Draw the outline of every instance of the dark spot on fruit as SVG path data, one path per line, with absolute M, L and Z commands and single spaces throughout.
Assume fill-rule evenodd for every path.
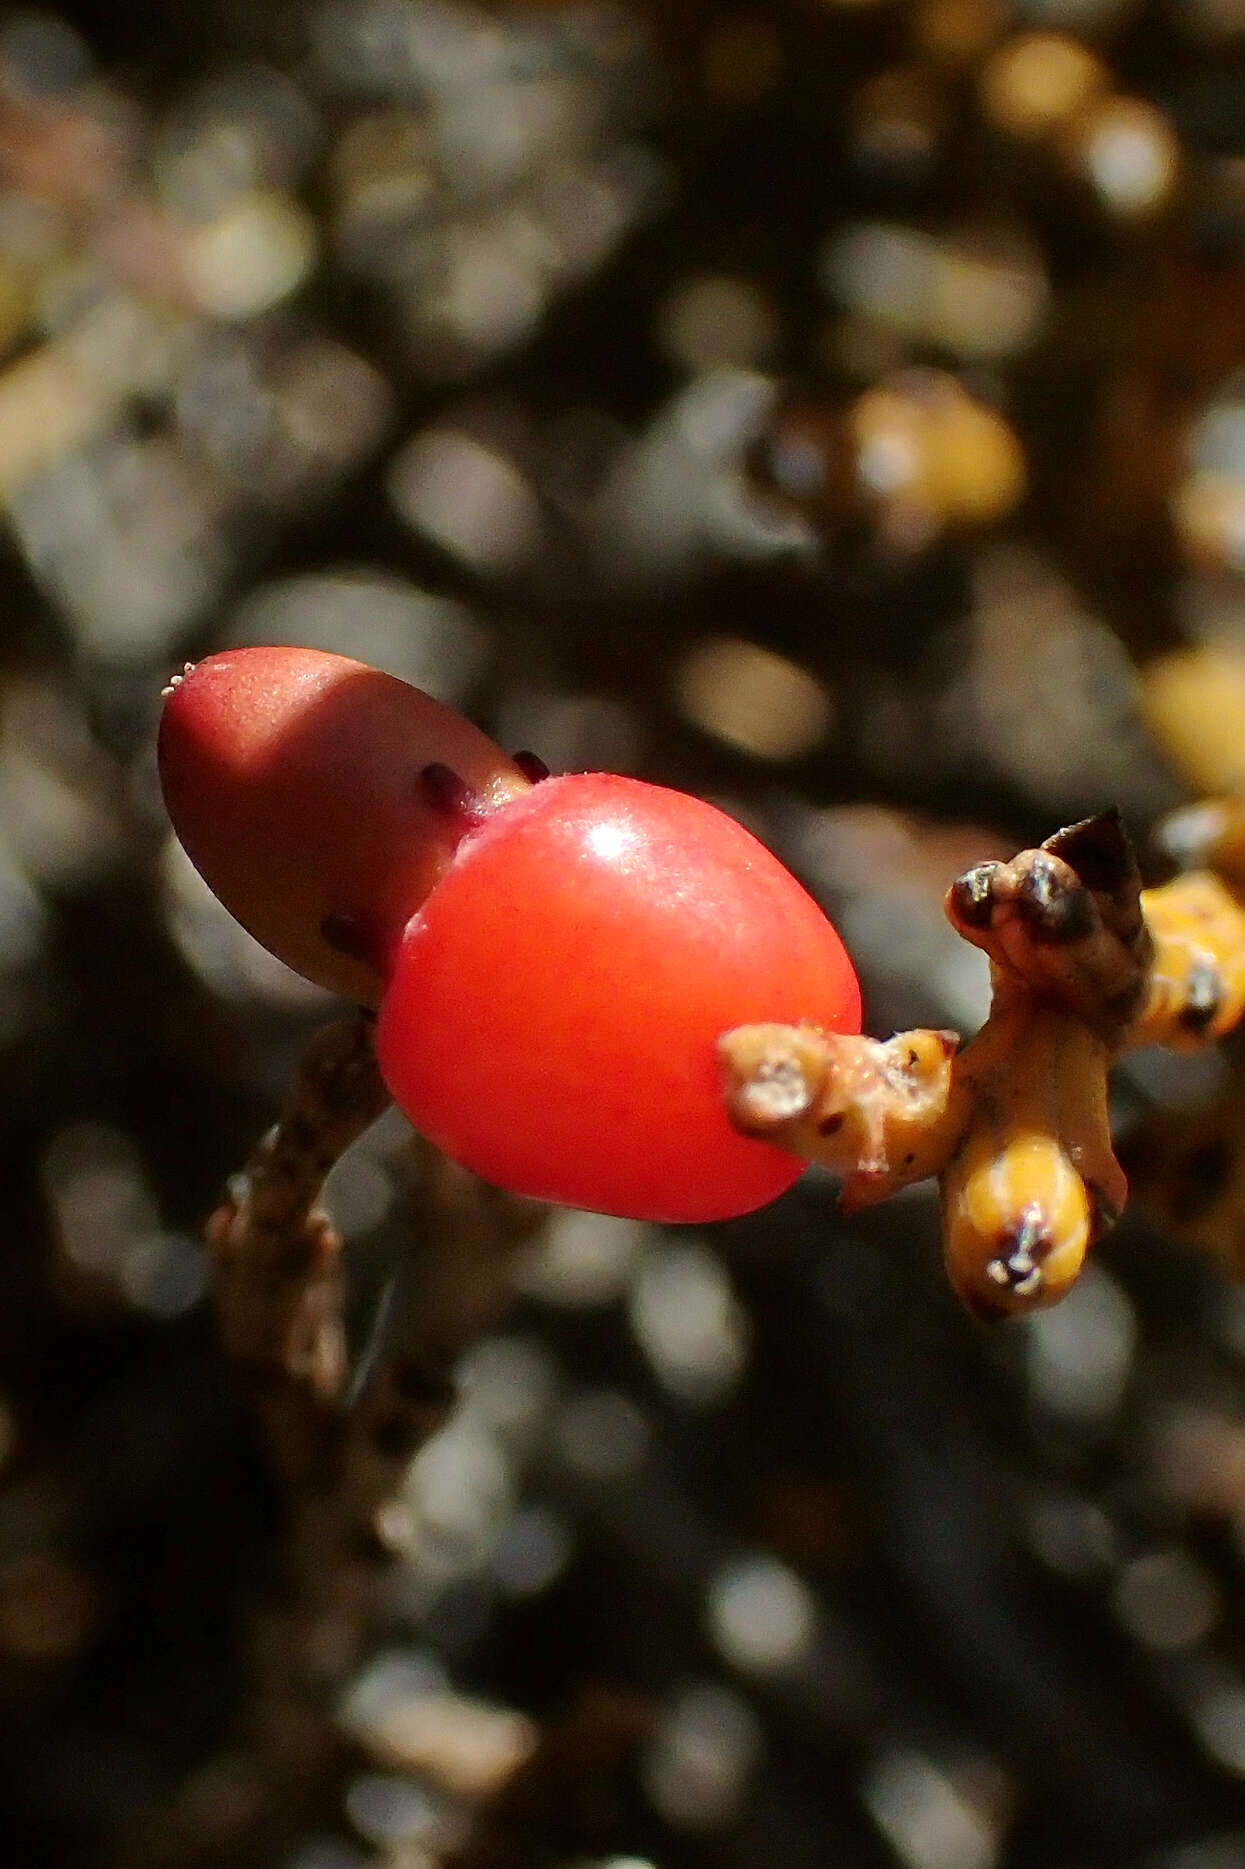
M 421 768 L 419 779 L 425 798 L 440 814 L 468 823 L 479 822 L 485 815 L 485 806 L 480 794 L 452 768 L 440 762 L 433 762 Z

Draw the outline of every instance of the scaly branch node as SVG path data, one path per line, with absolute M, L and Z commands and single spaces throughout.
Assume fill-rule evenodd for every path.
M 1077 1278 L 1090 1248 L 1123 1209 L 1127 1187 L 1111 1143 L 1107 1112 L 1108 1069 L 1123 1050 L 1155 1042 L 1183 1049 L 1212 1042 L 1233 1027 L 1245 1009 L 1245 805 L 1223 800 L 1175 814 L 1163 829 L 1168 851 L 1196 868 L 1146 892 L 1118 813 L 1108 812 L 1061 830 L 1036 849 L 969 869 L 949 889 L 945 911 L 956 930 L 989 956 L 993 1004 L 982 1030 L 961 1050 L 955 1034 L 917 1029 L 886 1041 L 821 1032 L 813 1026 L 741 1026 L 721 1038 L 730 1117 L 743 1133 L 768 1139 L 843 1176 L 842 1205 L 853 1212 L 928 1176 L 940 1178 L 947 1269 L 967 1308 L 983 1318 L 1028 1311 L 1058 1301 Z

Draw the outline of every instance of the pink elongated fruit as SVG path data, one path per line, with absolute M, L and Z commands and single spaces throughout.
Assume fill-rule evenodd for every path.
M 854 970 L 830 921 L 774 856 L 737 822 L 698 798 L 609 773 L 568 775 L 532 784 L 530 762 L 512 760 L 460 715 L 406 684 L 345 658 L 294 648 L 256 648 L 209 657 L 170 689 L 160 731 L 160 769 L 171 819 L 189 855 L 223 903 L 263 944 L 306 976 L 379 1009 L 377 1056 L 394 1099 L 423 1133 L 481 1176 L 519 1192 L 578 1206 L 664 1221 L 705 1221 L 747 1211 L 777 1196 L 801 1174 L 800 1159 L 732 1129 L 723 1100 L 717 1038 L 740 1023 L 810 1021 L 836 1031 L 858 1030 L 860 1005 Z

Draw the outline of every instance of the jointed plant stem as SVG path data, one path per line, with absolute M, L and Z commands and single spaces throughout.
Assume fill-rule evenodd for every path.
M 1008 863 L 983 864 L 965 873 L 948 892 L 946 911 L 956 929 L 990 957 L 993 1005 L 981 1032 L 962 1050 L 955 1034 L 918 1029 L 885 1041 L 789 1026 L 744 1026 L 722 1038 L 730 1114 L 741 1131 L 768 1138 L 842 1175 L 844 1207 L 858 1210 L 930 1175 L 940 1178 L 948 1275 L 968 1307 L 984 1317 L 1022 1311 L 1057 1301 L 1075 1280 L 1095 1239 L 1118 1218 L 1126 1192 L 1107 1122 L 1107 1078 L 1113 1060 L 1133 1046 L 1157 1043 L 1185 1049 L 1213 1041 L 1235 1026 L 1245 1008 L 1245 807 L 1226 801 L 1175 815 L 1166 840 L 1186 860 L 1204 865 L 1146 892 L 1118 815 L 1110 812 L 1068 828 Z

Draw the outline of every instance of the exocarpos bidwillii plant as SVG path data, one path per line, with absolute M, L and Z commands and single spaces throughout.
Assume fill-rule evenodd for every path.
M 255 648 L 208 657 L 169 685 L 159 744 L 169 815 L 191 858 L 225 905 L 268 948 L 305 975 L 376 1010 L 376 1055 L 387 1090 L 426 1138 L 485 1179 L 518 1194 L 672 1223 L 729 1217 L 774 1199 L 814 1159 L 842 1176 L 844 1206 L 857 1210 L 931 1175 L 941 1179 L 947 1271 L 965 1304 L 981 1317 L 1026 1311 L 1061 1298 L 1126 1198 L 1107 1120 L 1107 1071 L 1122 1050 L 1139 1044 L 1200 1045 L 1223 1035 L 1245 1006 L 1245 914 L 1235 877 L 1245 836 L 1233 806 L 1202 806 L 1170 823 L 1168 842 L 1190 866 L 1170 883 L 1145 892 L 1119 816 L 1110 811 L 1059 832 L 1039 848 L 970 870 L 950 888 L 946 909 L 957 930 L 990 957 L 994 1001 L 982 1031 L 964 1048 L 954 1033 L 916 1029 L 883 1041 L 860 1035 L 856 975 L 834 928 L 796 880 L 740 824 L 698 799 L 614 774 L 547 775 L 533 755 L 509 756 L 457 713 L 406 684 L 346 658 L 296 648 Z

